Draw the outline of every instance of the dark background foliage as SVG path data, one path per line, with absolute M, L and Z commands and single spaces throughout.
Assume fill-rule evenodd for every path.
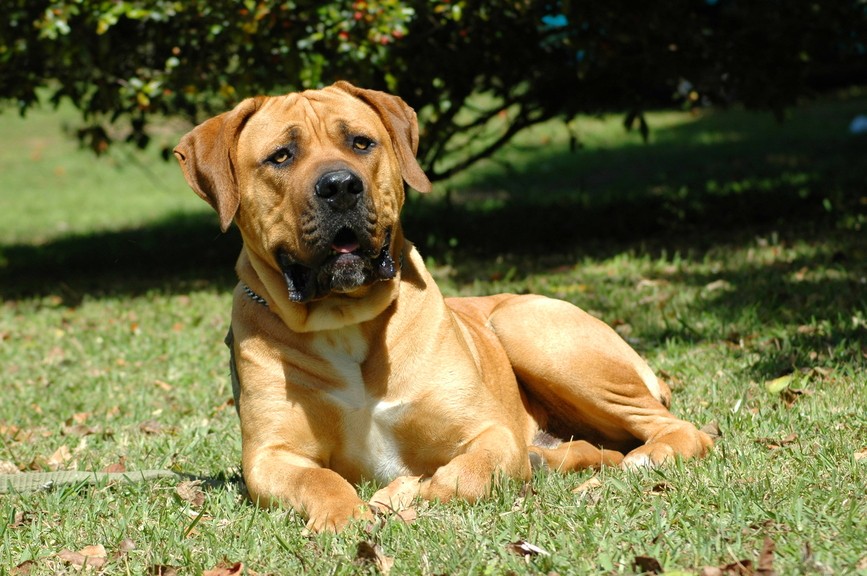
M 0 98 L 24 112 L 46 95 L 54 103 L 68 98 L 81 113 L 80 139 L 99 153 L 120 138 L 145 147 L 152 119 L 178 116 L 196 122 L 230 107 L 246 96 L 318 87 L 342 79 L 399 94 L 421 113 L 424 121 L 420 156 L 433 181 L 447 177 L 490 155 L 519 131 L 541 121 L 607 111 L 623 112 L 625 126 L 648 133 L 643 111 L 653 108 L 740 104 L 777 113 L 818 91 L 867 83 L 867 5 L 861 0 L 826 2 L 803 0 L 744 2 L 733 0 L 674 0 L 662 3 L 615 0 L 599 2 L 516 0 L 346 0 L 335 2 L 288 1 L 166 0 L 111 2 L 100 0 L 2 0 L 4 18 L 0 22 Z

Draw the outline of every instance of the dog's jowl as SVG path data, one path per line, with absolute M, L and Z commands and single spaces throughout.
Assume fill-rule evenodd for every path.
M 399 217 L 408 187 L 424 193 L 432 187 L 415 159 L 419 132 L 415 113 L 398 97 L 341 82 L 323 90 L 247 99 L 234 109 L 204 122 L 183 137 L 175 152 L 190 187 L 217 211 L 224 231 L 234 220 L 243 238 L 232 314 L 230 346 L 241 426 L 243 473 L 252 499 L 261 505 L 280 503 L 300 511 L 314 530 L 341 529 L 352 519 L 370 517 L 372 508 L 397 509 L 416 497 L 445 500 L 457 497 L 472 501 L 487 495 L 499 476 L 528 478 L 534 466 L 566 471 L 605 465 L 650 466 L 677 457 L 701 456 L 711 447 L 710 437 L 668 412 L 669 389 L 610 327 L 569 303 L 539 296 L 506 294 L 475 298 L 443 298 L 414 246 L 405 239 Z M 368 504 L 361 500 L 352 484 L 369 477 L 385 485 Z

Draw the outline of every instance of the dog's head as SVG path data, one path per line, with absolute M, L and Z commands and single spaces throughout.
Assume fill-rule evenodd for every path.
M 300 303 L 321 299 L 333 294 L 348 294 L 396 275 L 403 239 L 398 217 L 404 201 L 404 182 L 424 193 L 432 186 L 417 162 L 418 128 L 415 112 L 398 97 L 340 82 L 326 89 L 278 96 L 246 99 L 235 108 L 203 123 L 184 136 L 174 152 L 190 186 L 218 212 L 223 231 L 235 220 L 242 234 L 246 250 L 259 262 L 282 273 L 290 301 Z

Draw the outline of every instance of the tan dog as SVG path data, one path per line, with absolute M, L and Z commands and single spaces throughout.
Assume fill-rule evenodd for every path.
M 341 529 L 350 520 L 372 514 L 352 485 L 367 477 L 388 484 L 371 499 L 378 506 L 399 507 L 412 498 L 475 500 L 488 494 L 498 475 L 528 479 L 532 465 L 568 470 L 605 465 L 653 466 L 672 458 L 702 456 L 711 445 L 710 437 L 668 412 L 669 389 L 611 328 L 569 303 L 533 295 L 444 299 L 412 244 L 405 240 L 398 216 L 405 199 L 404 182 L 424 193 L 431 185 L 415 159 L 418 137 L 416 114 L 400 98 L 341 82 L 323 90 L 245 100 L 233 110 L 206 121 L 184 137 L 175 151 L 189 185 L 217 211 L 224 231 L 234 219 L 243 237 L 229 340 L 242 434 L 242 466 L 249 493 L 260 505 L 285 504 L 305 514 L 312 529 Z

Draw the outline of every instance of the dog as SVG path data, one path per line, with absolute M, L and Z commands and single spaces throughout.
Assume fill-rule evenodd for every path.
M 416 113 L 399 97 L 341 82 L 327 88 L 279 96 L 250 98 L 189 131 L 174 150 L 189 186 L 217 212 L 223 232 L 234 222 L 242 237 L 229 337 L 231 372 L 241 426 L 243 474 L 250 497 L 261 506 L 285 505 L 303 514 L 311 531 L 340 530 L 353 520 L 371 518 L 375 511 L 401 508 L 416 498 L 444 501 L 459 497 L 471 502 L 487 496 L 501 477 L 528 479 L 534 468 L 574 470 L 604 466 L 644 467 L 705 454 L 713 444 L 708 435 L 669 413 L 670 389 L 612 328 L 570 303 L 541 296 L 505 294 L 482 297 L 444 298 L 412 243 L 405 238 L 399 218 L 408 187 L 427 193 L 432 186 L 416 159 L 419 136 Z M 385 485 L 365 504 L 353 485 L 368 478 Z

